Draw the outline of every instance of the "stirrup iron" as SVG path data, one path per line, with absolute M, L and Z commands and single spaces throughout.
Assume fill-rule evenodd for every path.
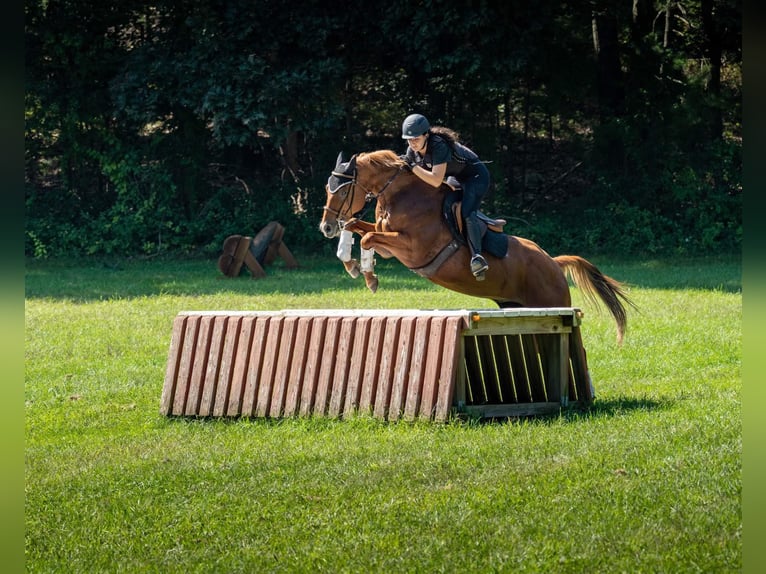
M 473 256 L 471 260 L 470 265 L 471 272 L 478 281 L 484 280 L 485 276 L 484 275 L 489 266 L 483 256 L 477 254 Z

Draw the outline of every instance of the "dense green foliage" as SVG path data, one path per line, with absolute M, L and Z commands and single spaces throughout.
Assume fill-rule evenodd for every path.
M 280 220 L 300 245 L 315 250 L 325 241 L 315 229 L 324 199 L 323 184 L 339 150 L 349 153 L 385 148 L 404 150 L 398 126 L 405 115 L 415 110 L 457 130 L 490 166 L 494 183 L 483 210 L 510 219 L 509 232 L 535 239 L 551 252 L 680 253 L 736 252 L 741 245 L 741 0 L 633 1 L 610 2 L 395 0 L 358 2 L 165 0 L 147 4 L 116 0 L 26 0 L 26 107 L 26 254 L 35 257 L 62 254 L 156 254 L 170 250 L 216 253 L 229 233 L 253 234 L 270 220 Z
M 729 257 L 594 261 L 607 273 L 628 283 L 640 312 L 631 312 L 625 345 L 616 347 L 612 318 L 589 307 L 575 288 L 572 300 L 586 312 L 581 331 L 597 396 L 591 408 L 526 420 L 387 423 L 363 417 L 335 420 L 321 418 L 208 420 L 165 418 L 159 412 L 173 319 L 180 310 L 324 308 L 420 308 L 477 308 L 487 303 L 437 287 L 394 261 L 380 262 L 381 288 L 374 296 L 325 257 L 305 258 L 297 271 L 274 266 L 265 279 L 220 279 L 210 260 L 165 256 L 142 262 L 115 257 L 28 261 L 25 286 L 25 572 L 46 574 L 107 572 L 154 573 L 422 572 L 605 573 L 737 573 L 742 571 L 742 311 L 741 264 Z

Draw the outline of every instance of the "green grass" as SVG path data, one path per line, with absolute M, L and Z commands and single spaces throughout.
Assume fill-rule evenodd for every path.
M 220 420 L 168 419 L 158 413 L 173 319 L 182 310 L 274 310 L 290 308 L 482 308 L 492 304 L 437 288 L 394 262 L 379 260 L 380 290 L 373 296 L 330 258 L 299 257 L 303 268 L 291 272 L 276 264 L 262 280 L 221 279 L 213 261 L 27 261 L 25 330 L 25 551 L 27 572 L 673 572 L 737 572 L 741 570 L 741 262 L 728 260 L 593 261 L 609 274 L 628 283 L 640 311 L 630 313 L 625 346 L 617 348 L 613 323 L 606 312 L 590 308 L 573 288 L 574 304 L 584 309 L 583 338 L 597 395 L 591 409 L 526 420 L 388 423 L 361 417 L 350 419 Z

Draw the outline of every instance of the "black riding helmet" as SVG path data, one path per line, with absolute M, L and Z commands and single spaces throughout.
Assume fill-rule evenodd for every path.
M 426 117 L 420 114 L 412 114 L 406 117 L 402 125 L 402 139 L 410 139 L 421 136 L 429 131 L 430 125 Z

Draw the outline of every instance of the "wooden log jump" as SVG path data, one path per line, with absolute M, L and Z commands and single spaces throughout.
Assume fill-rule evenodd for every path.
M 418 419 L 445 421 L 454 413 L 483 417 L 505 417 L 538 415 L 560 411 L 561 407 L 590 404 L 594 396 L 580 334 L 581 311 L 573 308 L 495 310 L 290 310 L 275 312 L 181 312 L 174 320 L 160 409 L 166 416 L 233 417 L 351 416 L 359 414 L 387 420 Z
M 218 260 L 218 269 L 227 277 L 233 278 L 240 275 L 243 265 L 247 268 L 253 279 L 267 276 L 264 267 L 272 263 L 278 256 L 283 258 L 288 269 L 297 268 L 299 264 L 283 241 L 284 227 L 275 220 L 268 224 L 254 237 L 238 235 L 229 236 L 224 242 L 222 253 Z

